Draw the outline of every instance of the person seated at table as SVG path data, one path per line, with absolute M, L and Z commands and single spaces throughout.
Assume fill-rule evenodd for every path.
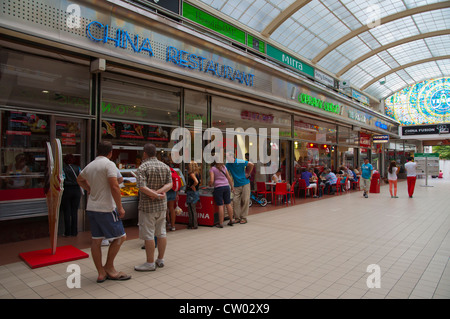
M 361 176 L 361 172 L 359 168 L 359 166 L 357 166 L 353 169 L 353 173 L 354 172 L 356 176 Z
M 359 181 L 358 180 L 358 177 L 354 171 L 353 167 L 350 166 L 348 169 L 348 176 L 350 183 L 355 182 Z M 353 189 L 355 189 L 356 185 L 353 184 Z
M 339 172 L 336 176 L 340 178 L 341 178 L 340 185 L 341 183 L 341 188 L 344 192 L 345 191 L 349 189 L 349 173 L 348 169 L 344 166 L 342 166 L 339 168 Z
M 314 178 L 311 171 L 312 170 L 314 170 L 311 168 L 307 170 L 306 168 L 302 168 L 301 177 L 306 183 L 306 187 L 309 188 L 314 189 L 314 193 L 313 197 L 315 198 L 319 197 L 317 195 L 317 182 L 316 184 L 317 176 L 315 180 Z
M 276 173 L 272 176 L 271 181 L 274 183 L 285 183 L 287 184 L 286 188 L 289 193 L 290 189 L 290 184 L 288 183 L 286 183 L 286 181 L 282 179 L 282 168 L 278 169 Z M 290 200 L 290 194 L 288 194 L 288 200 Z
M 332 185 L 336 185 L 337 179 L 336 175 L 332 172 L 331 173 L 331 169 L 328 168 L 325 172 L 325 175 L 323 176 L 325 180 L 325 192 L 326 194 L 328 190 L 328 193 L 333 196 L 334 192 L 332 192 Z

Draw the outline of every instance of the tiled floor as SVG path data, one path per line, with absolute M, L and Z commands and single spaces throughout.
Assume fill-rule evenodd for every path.
M 424 181 L 418 179 L 414 199 L 407 198 L 405 182 L 399 183 L 399 199 L 391 199 L 386 186 L 381 187 L 381 194 L 371 194 L 367 200 L 358 192 L 311 201 L 298 205 L 251 215 L 248 224 L 222 228 L 201 227 L 197 230 L 182 229 L 168 233 L 168 244 L 164 268 L 148 273 L 134 272 L 133 267 L 144 262 L 145 255 L 139 239 L 126 240 L 116 260 L 117 268 L 133 275 L 132 279 L 124 282 L 106 281 L 100 284 L 95 283 L 97 275 L 91 258 L 75 261 L 81 268 L 81 288 L 67 288 L 67 263 L 32 270 L 22 261 L 0 265 L 0 298 L 99 298 L 103 299 L 132 298 L 168 299 L 277 298 L 332 298 L 372 298 L 419 299 L 450 298 L 450 211 L 449 207 L 450 181 L 430 179 L 429 184 L 435 187 L 423 187 Z M 379 265 L 381 275 L 380 288 L 369 288 L 367 284 L 376 273 L 367 271 L 368 265 Z M 83 250 L 90 254 L 89 248 Z

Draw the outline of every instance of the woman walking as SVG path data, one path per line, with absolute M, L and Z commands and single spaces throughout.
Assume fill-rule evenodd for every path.
M 214 186 L 214 190 L 213 194 L 215 202 L 218 207 L 219 215 L 219 223 L 215 226 L 219 228 L 223 228 L 224 214 L 224 205 L 226 206 L 229 217 L 229 221 L 228 225 L 233 227 L 233 209 L 231 205 L 231 193 L 234 189 L 232 181 L 227 169 L 223 163 L 219 163 L 215 162 L 214 166 L 210 169 L 209 173 L 210 177 L 209 186 Z
M 397 177 L 399 170 L 395 161 L 391 161 L 391 162 L 388 169 L 388 173 L 389 189 L 391 197 L 392 198 L 398 198 L 397 193 Z M 394 192 L 393 193 L 392 188 L 394 188 Z
M 196 207 L 196 203 L 200 200 L 198 191 L 201 183 L 201 176 L 199 172 L 199 167 L 195 161 L 191 161 L 188 168 L 188 178 L 186 192 L 186 202 L 188 206 L 188 218 L 189 216 L 188 225 L 188 229 L 197 229 L 198 227 Z

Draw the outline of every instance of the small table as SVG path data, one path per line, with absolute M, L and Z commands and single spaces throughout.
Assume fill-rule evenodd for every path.
M 274 195 L 274 188 L 276 185 L 276 183 L 274 182 L 265 182 L 266 187 L 267 186 L 270 186 L 271 192 L 271 201 L 273 201 Z

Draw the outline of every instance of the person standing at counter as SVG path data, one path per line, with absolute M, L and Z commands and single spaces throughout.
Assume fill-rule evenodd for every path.
M 228 225 L 232 227 L 234 222 L 233 217 L 233 208 L 231 205 L 231 191 L 233 191 L 233 186 L 231 178 L 225 165 L 222 163 L 215 162 L 213 168 L 212 166 L 209 172 L 210 177 L 209 186 L 214 186 L 213 196 L 216 204 L 218 207 L 219 219 L 219 223 L 215 226 L 219 228 L 223 228 L 224 214 L 224 205 L 226 206 L 229 217 L 229 221 Z
M 227 162 L 226 167 L 231 174 L 233 178 L 234 186 L 234 196 L 233 200 L 234 206 L 234 210 L 236 218 L 236 222 L 243 224 L 247 223 L 247 219 L 249 207 L 250 193 L 250 182 L 249 178 L 253 169 L 254 164 L 248 161 L 243 160 L 239 160 L 234 157 L 233 153 L 227 152 L 226 156 L 227 158 Z
M 64 188 L 62 197 L 61 202 L 61 207 L 63 212 L 64 220 L 64 236 L 77 236 L 78 212 L 80 201 L 82 194 L 80 187 L 77 182 L 77 178 L 81 171 L 79 166 L 74 165 L 75 159 L 72 154 L 66 154 L 64 157 L 63 174 L 64 172 Z
M 412 157 L 409 157 L 406 164 L 404 165 L 406 170 L 407 176 L 407 184 L 408 194 L 410 198 L 412 198 L 414 192 L 416 180 L 416 168 L 417 164 L 414 162 Z
M 117 254 L 126 238 L 126 234 L 121 220 L 125 215 L 125 211 L 122 205 L 120 189 L 117 177 L 117 169 L 114 163 L 110 161 L 112 154 L 112 144 L 108 141 L 103 141 L 98 144 L 97 151 L 97 157 L 82 170 L 77 178 L 78 184 L 89 194 L 86 210 L 90 223 L 92 236 L 91 251 L 92 257 L 98 273 L 97 283 L 103 282 L 107 279 L 112 280 L 127 280 L 132 277 L 116 270 L 114 266 L 114 261 Z M 101 244 L 103 239 L 113 240 L 108 249 L 107 259 L 104 267 L 102 264 L 102 255 Z
M 200 199 L 198 190 L 201 183 L 201 176 L 199 172 L 199 167 L 195 161 L 191 161 L 189 165 L 188 172 L 188 178 L 186 192 L 186 202 L 188 206 L 188 229 L 197 229 L 198 227 L 196 207 L 196 204 Z
M 156 148 L 154 144 L 149 143 L 144 145 L 144 150 L 143 161 L 136 172 L 137 186 L 141 194 L 139 198 L 138 211 L 139 238 L 145 241 L 146 262 L 134 268 L 137 271 L 154 271 L 157 267 L 164 268 L 164 256 L 167 243 L 165 221 L 166 223 L 167 201 L 166 192 L 172 189 L 172 178 L 169 166 L 160 161 L 156 157 Z M 155 254 L 155 236 L 157 237 L 158 245 L 158 257 L 155 262 L 154 256 Z
M 178 193 L 175 189 L 170 189 L 166 194 L 168 210 L 167 221 L 169 228 L 171 231 L 175 231 L 176 229 L 175 225 L 176 219 L 175 205 L 178 200 Z M 171 171 L 171 175 L 175 174 L 176 177 L 176 171 L 172 168 L 173 164 L 170 163 L 170 159 L 167 157 L 163 159 L 163 163 L 167 165 Z M 175 184 L 174 178 L 172 178 L 173 187 Z

